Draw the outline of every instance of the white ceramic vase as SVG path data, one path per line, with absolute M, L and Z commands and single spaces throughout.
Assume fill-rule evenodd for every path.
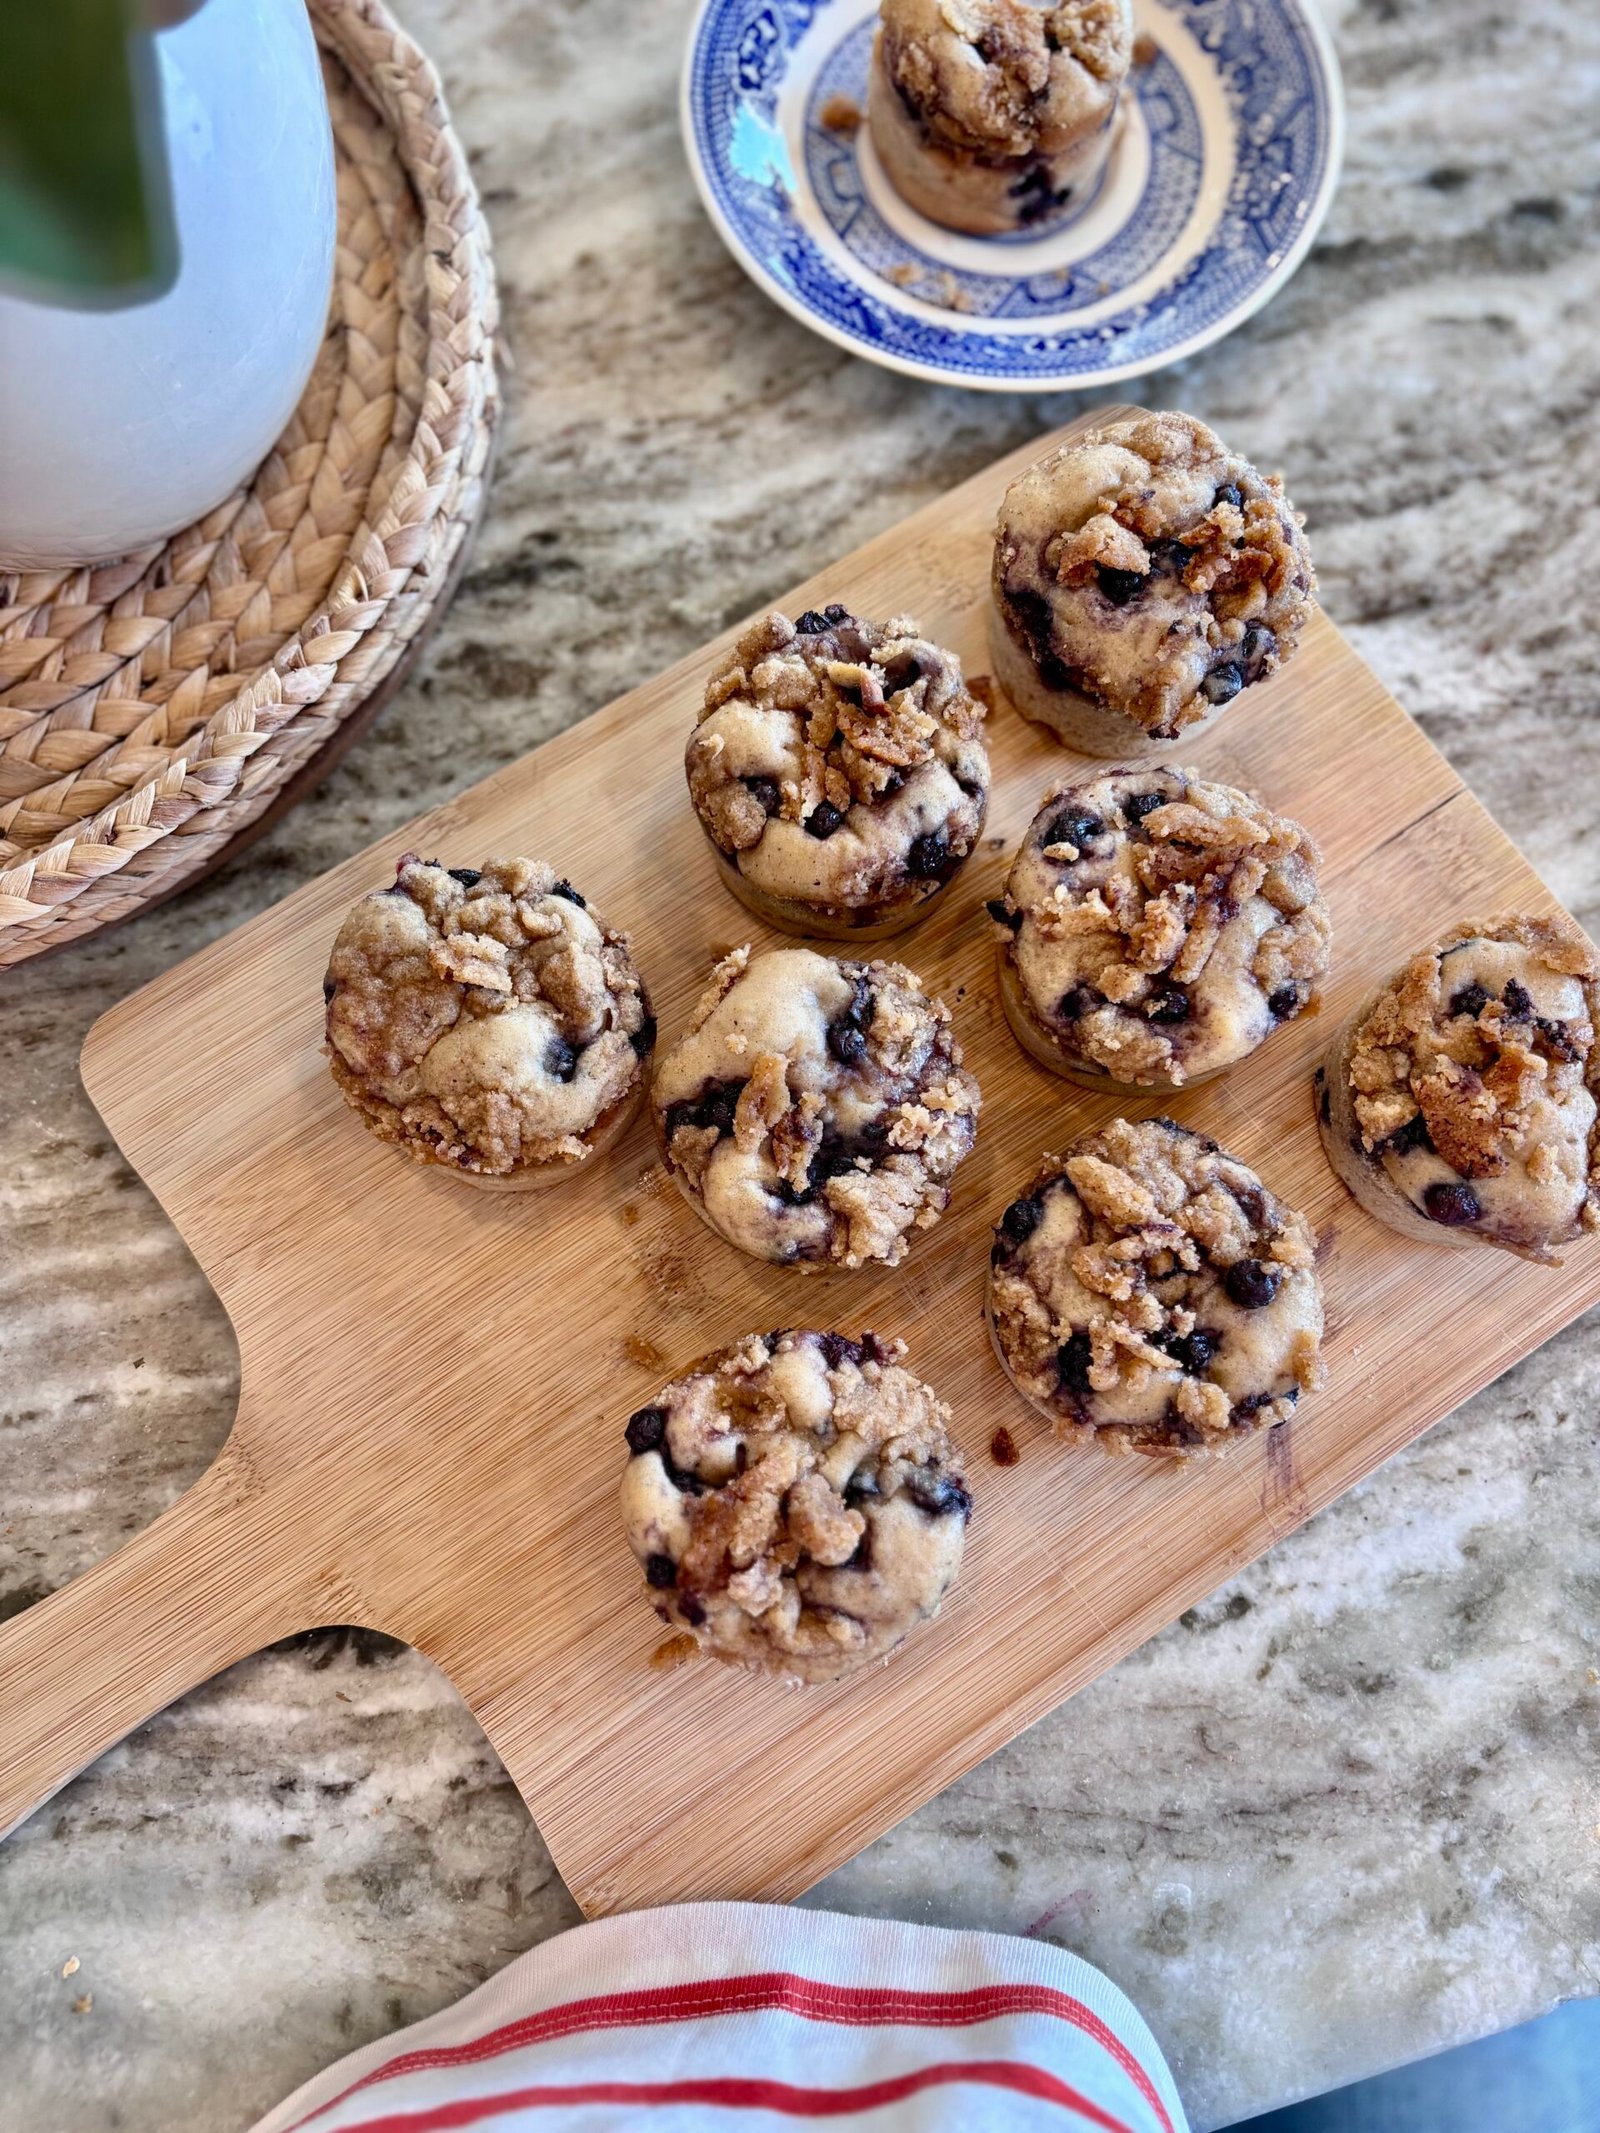
M 0 568 L 39 568 L 114 558 L 179 530 L 223 499 L 266 453 L 297 404 L 325 329 L 335 240 L 334 166 L 328 111 L 305 0 L 206 0 L 195 15 L 156 37 L 180 263 L 175 286 L 156 300 L 118 310 L 75 309 L 0 295 Z

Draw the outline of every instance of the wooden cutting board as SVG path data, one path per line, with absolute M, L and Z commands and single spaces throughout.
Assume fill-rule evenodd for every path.
M 1207 774 L 1254 787 L 1321 839 L 1336 930 L 1334 978 L 1323 1015 L 1294 1022 L 1219 1084 L 1143 1103 L 1212 1132 L 1308 1214 L 1326 1241 L 1329 1385 L 1291 1424 L 1191 1469 L 1058 1447 L 1001 1378 L 980 1318 L 990 1222 L 1040 1158 L 1114 1107 L 1034 1068 L 1011 1041 L 997 1003 L 982 899 L 995 893 L 1044 783 L 1072 759 L 1002 704 L 990 724 L 996 778 L 987 840 L 936 913 L 894 948 L 949 1002 L 985 1095 L 980 1137 L 946 1218 L 894 1273 L 803 1275 L 750 1262 L 706 1232 L 662 1175 L 643 1119 L 601 1168 L 542 1195 L 490 1196 L 414 1167 L 367 1137 L 337 1096 L 320 1055 L 322 967 L 341 913 L 410 847 L 461 865 L 507 850 L 547 857 L 632 934 L 670 1042 L 717 956 L 758 929 L 720 885 L 685 794 L 680 758 L 714 645 L 222 939 L 102 1017 L 85 1044 L 83 1078 L 111 1130 L 190 1244 L 237 1328 L 243 1386 L 234 1433 L 208 1473 L 144 1535 L 0 1632 L 0 1829 L 12 1825 L 135 1724 L 206 1676 L 275 1638 L 322 1623 L 365 1624 L 410 1641 L 446 1669 L 512 1773 L 574 1895 L 590 1914 L 680 1897 L 794 1895 L 1108 1666 L 1599 1298 L 1600 1246 L 1586 1239 L 1561 1270 L 1399 1240 L 1364 1216 L 1326 1168 L 1313 1125 L 1310 1073 L 1338 1018 L 1399 957 L 1463 915 L 1552 904 L 1527 864 L 1324 618 L 1286 671 L 1242 697 L 1192 757 Z M 977 1501 L 965 1568 L 941 1618 L 884 1667 L 827 1689 L 789 1689 L 696 1660 L 668 1666 L 614 1508 L 625 1418 L 669 1375 L 741 1332 L 795 1322 L 903 1335 L 911 1363 L 952 1402 Z M 989 534 L 1002 488 L 1039 446 L 990 469 L 783 598 L 789 613 L 838 599 L 869 615 L 909 612 L 982 674 Z M 987 1448 L 1004 1424 L 1022 1456 L 1002 1469 Z

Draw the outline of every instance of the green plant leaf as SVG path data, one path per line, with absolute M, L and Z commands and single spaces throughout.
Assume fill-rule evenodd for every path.
M 168 288 L 176 272 L 177 254 L 162 124 L 159 73 L 149 31 L 137 25 L 129 0 L 0 0 L 0 284 L 29 297 L 71 304 L 122 304 L 147 300 Z

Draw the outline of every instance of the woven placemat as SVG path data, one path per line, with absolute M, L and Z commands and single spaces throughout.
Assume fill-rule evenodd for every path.
M 246 485 L 171 541 L 114 563 L 60 572 L 0 573 L 0 968 L 122 920 L 204 872 L 338 754 L 446 598 L 482 502 L 497 402 L 494 357 L 496 302 L 487 238 L 474 185 L 430 63 L 376 0 L 310 0 L 332 117 L 338 180 L 338 239 L 328 332 L 292 422 Z

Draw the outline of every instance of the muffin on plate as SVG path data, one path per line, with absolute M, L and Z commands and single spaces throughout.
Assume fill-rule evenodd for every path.
M 686 752 L 686 772 L 695 809 L 729 887 L 758 915 L 789 932 L 864 940 L 898 931 L 923 914 L 971 853 L 983 826 L 991 777 L 983 733 L 984 707 L 967 691 L 957 657 L 920 637 L 915 623 L 901 616 L 883 624 L 860 620 L 836 603 L 793 620 L 773 611 L 749 628 L 714 672 Z
M 1131 0 L 1067 0 L 1035 5 L 1026 0 L 883 0 L 870 68 L 867 114 L 871 140 L 886 177 L 910 206 L 937 223 L 975 235 L 1004 234 L 1028 228 L 1094 192 L 1115 138 L 1133 45 Z
M 324 980 L 326 1048 L 335 1082 L 368 1129 L 419 1162 L 446 1168 L 474 1186 L 526 1190 L 570 1174 L 616 1140 L 639 1104 L 656 1035 L 649 1001 L 625 936 L 610 929 L 550 866 L 520 857 L 488 859 L 482 867 L 451 868 L 406 855 L 390 888 L 359 898 L 338 931 Z
M 856 1340 L 836 1332 L 782 1331 L 748 1338 L 706 1357 L 630 1418 L 621 1499 L 624 1527 L 658 1614 L 724 1662 L 800 1681 L 835 1680 L 893 1652 L 917 1624 L 934 1616 L 960 1565 L 971 1506 L 961 1455 L 949 1436 L 950 1410 L 900 1363 L 904 1349 L 869 1333 Z
M 1277 476 L 1263 476 L 1197 419 L 1177 412 L 1138 416 L 1071 439 L 1041 458 L 1010 486 L 1000 508 L 992 567 L 991 654 L 997 680 L 1018 709 L 1085 753 L 1128 757 L 1167 753 L 1180 737 L 1188 743 L 1246 688 L 1272 674 L 1292 653 L 1310 608 L 1316 581 L 1301 527 Z
M 1110 1450 L 1182 1457 L 1213 1453 L 1247 1434 L 1290 1418 L 1300 1394 L 1319 1385 L 1324 1310 L 1309 1224 L 1272 1194 L 1253 1170 L 1202 1136 L 1161 1118 L 1136 1123 L 1117 1118 L 1046 1164 L 997 1224 L 991 1256 L 987 1315 L 997 1355 L 1016 1388 L 1062 1438 Z
M 1594 947 L 1570 919 L 1510 917 L 1455 928 L 1436 946 L 1414 957 L 1351 1016 L 1317 1074 L 1318 1119 L 1329 1162 L 1363 1207 L 1394 1230 L 1428 1243 L 1494 1246 L 1532 1260 L 1557 1263 L 1557 1248 L 1600 1224 L 1600 1058 L 1595 1033 L 1600 1010 L 1600 966 Z
M 953 1175 L 974 1144 L 980 1099 L 943 1002 L 927 995 L 915 973 L 898 963 L 845 961 L 797 947 L 752 957 L 745 946 L 719 964 L 685 1032 L 657 1061 L 651 1103 L 666 1167 L 696 1212 L 725 1240 L 756 1258 L 803 1268 L 900 1264 L 914 1230 L 932 1227 L 948 1203 Z
M 997 931 L 1001 999 L 1016 1039 L 1041 1065 L 1091 1086 L 1177 1087 L 1215 1075 L 1247 1055 L 1284 1022 L 1316 1005 L 1328 964 L 1331 926 L 1316 874 L 1321 855 L 1305 829 L 1239 789 L 1203 780 L 1191 770 L 1151 768 L 1064 780 L 1052 787 L 1017 851 L 1003 895 L 987 906 Z

